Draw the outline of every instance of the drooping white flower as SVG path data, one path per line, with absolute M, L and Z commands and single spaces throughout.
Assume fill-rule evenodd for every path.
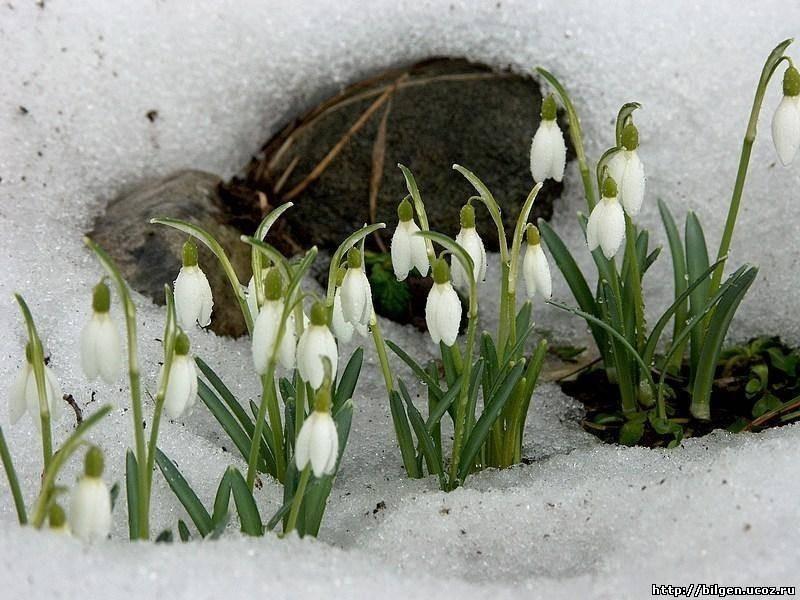
M 557 109 L 554 97 L 550 94 L 542 103 L 540 124 L 532 140 L 530 155 L 530 163 L 531 173 L 535 182 L 539 183 L 551 178 L 558 182 L 562 181 L 566 160 L 566 147 L 563 134 L 556 120 L 557 114 Z
M 196 401 L 198 387 L 196 366 L 194 361 L 189 355 L 189 340 L 185 333 L 181 331 L 177 334 L 164 400 L 164 410 L 169 418 L 176 419 L 191 409 Z M 165 367 L 162 366 L 157 383 L 160 390 L 165 374 Z
M 426 302 L 426 324 L 434 343 L 444 342 L 448 346 L 452 346 L 457 339 L 461 317 L 462 309 L 460 300 L 450 281 L 449 267 L 443 258 L 438 258 L 434 261 L 433 270 L 434 283 Z
M 301 472 L 310 463 L 315 477 L 319 478 L 325 475 L 333 474 L 337 463 L 339 443 L 336 426 L 329 410 L 320 410 L 316 408 L 303 423 L 295 445 L 295 461 L 297 469 Z
M 800 73 L 795 67 L 791 66 L 785 72 L 783 82 L 783 97 L 773 116 L 772 125 L 772 137 L 778 155 L 783 165 L 787 166 L 792 163 L 800 146 Z
M 461 211 L 461 228 L 455 239 L 456 243 L 462 246 L 473 261 L 473 275 L 476 282 L 480 282 L 485 279 L 487 267 L 485 247 L 475 227 L 475 212 L 471 204 L 466 204 Z M 460 261 L 454 258 L 452 261 L 451 270 L 453 284 L 463 290 L 469 287 L 469 278 Z
M 113 384 L 118 379 L 122 364 L 121 340 L 116 326 L 110 317 L 110 292 L 108 286 L 102 281 L 94 288 L 93 299 L 93 313 L 89 321 L 82 330 L 80 339 L 81 363 L 84 373 L 90 381 L 95 380 L 99 375 L 106 383 Z
M 622 130 L 622 149 L 613 154 L 607 165 L 609 174 L 618 184 L 618 200 L 629 215 L 633 217 L 639 212 L 643 201 L 645 188 L 645 178 L 644 167 L 637 153 L 638 141 L 638 131 L 632 123 L 628 123 Z
M 338 354 L 336 341 L 328 326 L 327 311 L 323 303 L 318 302 L 312 307 L 310 324 L 304 331 L 297 345 L 297 367 L 300 377 L 315 389 L 319 389 L 324 380 L 325 370 L 323 358 L 326 358 L 330 363 L 332 374 L 335 378 L 338 364 Z
M 422 277 L 426 276 L 429 268 L 429 262 L 424 237 L 415 234 L 421 230 L 413 220 L 413 209 L 409 200 L 403 199 L 398 208 L 399 222 L 391 241 L 391 259 L 396 278 L 400 281 L 405 280 L 412 268 L 416 267 Z
M 625 236 L 625 219 L 623 210 L 617 199 L 617 187 L 612 177 L 607 177 L 604 183 L 602 197 L 590 214 L 587 226 L 587 243 L 590 251 L 594 251 L 599 245 L 602 249 L 603 253 L 607 259 L 614 258 Z
M 341 294 L 341 306 L 344 320 L 353 325 L 367 326 L 372 316 L 373 307 L 370 282 L 363 268 L 363 258 L 359 249 L 353 248 L 348 252 L 348 267 L 344 276 L 340 290 Z
M 185 330 L 191 329 L 197 323 L 202 327 L 208 326 L 210 322 L 213 304 L 213 299 L 211 289 L 205 273 L 198 267 L 197 248 L 194 242 L 190 239 L 183 245 L 182 260 L 182 267 L 174 283 L 174 289 L 175 307 L 178 324 Z
M 111 526 L 111 501 L 109 489 L 101 478 L 103 470 L 103 457 L 101 451 L 96 446 L 92 446 L 87 453 L 85 460 L 85 470 L 84 474 L 72 491 L 70 501 L 69 524 L 73 534 L 86 541 L 106 538 L 109 534 Z
M 32 363 L 32 351 L 29 343 L 26 347 L 26 362 L 13 382 L 9 391 L 9 419 L 11 424 L 16 424 L 26 411 L 30 414 L 37 428 L 41 429 L 41 422 L 39 398 L 35 375 Z M 45 395 L 49 408 L 51 424 L 57 421 L 63 416 L 63 395 L 59 383 L 52 370 L 46 364 L 44 368 L 45 382 Z
M 288 315 L 280 342 L 276 349 L 277 339 L 285 304 L 281 298 L 282 294 L 282 283 L 281 276 L 277 269 L 270 269 L 265 275 L 265 300 L 259 312 L 254 325 L 252 339 L 252 351 L 254 366 L 257 373 L 261 375 L 267 373 L 270 360 L 275 357 L 279 364 L 287 370 L 294 368 L 295 362 L 296 339 L 295 320 L 293 313 Z
M 343 313 L 341 295 L 341 289 L 337 288 L 335 292 L 331 323 L 331 329 L 336 339 L 343 343 L 349 343 L 356 331 L 361 337 L 365 337 L 369 334 L 369 329 L 368 325 L 361 325 L 360 323 L 355 325 L 346 321 Z
M 537 228 L 531 225 L 527 231 L 527 245 L 522 265 L 523 277 L 526 284 L 528 297 L 540 296 L 546 300 L 552 296 L 552 281 L 548 261 L 541 246 L 539 232 Z

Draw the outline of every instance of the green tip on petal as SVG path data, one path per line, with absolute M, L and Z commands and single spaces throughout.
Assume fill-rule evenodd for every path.
M 460 212 L 460 224 L 463 229 L 475 228 L 475 210 L 469 201 L 468 203 L 463 206 Z
M 800 71 L 793 66 L 789 66 L 784 73 L 783 84 L 783 94 L 786 96 L 795 97 L 800 95 Z
M 189 354 L 190 346 L 190 342 L 188 337 L 184 331 L 179 330 L 175 340 L 175 344 L 174 348 L 175 354 L 184 356 Z
M 407 198 L 404 198 L 398 206 L 397 212 L 399 220 L 402 222 L 407 222 L 413 220 L 413 209 L 412 205 Z
M 618 195 L 617 185 L 615 181 L 611 176 L 607 176 L 603 183 L 602 196 L 608 198 L 614 198 Z
M 444 258 L 440 257 L 433 260 L 432 271 L 434 282 L 438 284 L 442 284 L 450 281 L 450 269 L 447 262 Z
M 64 509 L 59 504 L 55 503 L 51 507 L 49 512 L 48 519 L 50 528 L 55 529 L 60 529 L 64 527 L 66 523 L 66 515 Z
M 527 244 L 534 246 L 540 244 L 540 235 L 539 231 L 537 227 L 533 225 L 529 225 L 527 228 Z
M 310 319 L 311 323 L 316 326 L 323 326 L 327 325 L 328 321 L 328 312 L 324 304 L 318 301 L 314 303 L 311 310 Z
M 356 247 L 352 247 L 348 252 L 347 259 L 348 267 L 352 269 L 358 269 L 362 268 L 363 258 L 360 251 Z
M 542 120 L 555 120 L 557 116 L 557 105 L 553 94 L 549 94 L 542 102 L 541 111 L 541 116 Z
M 315 410 L 321 412 L 329 412 L 331 408 L 331 392 L 329 386 L 324 385 L 316 392 L 315 399 Z
M 198 265 L 198 251 L 195 243 L 190 237 L 184 244 L 182 250 L 182 265 L 186 267 Z
M 94 312 L 101 313 L 107 313 L 110 308 L 110 290 L 105 281 L 101 280 L 93 289 L 93 294 L 92 305 Z
M 639 145 L 638 130 L 633 123 L 628 123 L 623 128 L 621 137 L 622 139 L 622 146 L 627 150 L 631 151 L 636 149 Z
M 267 300 L 277 300 L 281 298 L 283 283 L 281 275 L 277 268 L 271 268 L 266 273 L 264 281 L 265 289 L 265 296 Z
M 91 446 L 87 452 L 85 457 L 84 468 L 85 475 L 88 477 L 98 478 L 102 475 L 104 468 L 104 460 L 102 452 L 98 446 Z

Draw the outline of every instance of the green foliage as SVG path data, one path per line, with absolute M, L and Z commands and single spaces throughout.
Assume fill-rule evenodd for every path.
M 370 281 L 376 311 L 385 316 L 394 320 L 401 321 L 406 320 L 409 313 L 412 296 L 407 283 L 396 279 L 392 267 L 390 254 L 384 253 L 365 252 L 365 259 L 368 277 Z

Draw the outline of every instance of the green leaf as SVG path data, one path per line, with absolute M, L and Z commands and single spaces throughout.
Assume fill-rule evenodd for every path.
M 619 439 L 620 444 L 628 446 L 634 446 L 640 441 L 644 433 L 644 422 L 627 421 L 620 430 Z
M 223 522 L 227 523 L 231 491 L 231 477 L 227 469 L 218 486 L 214 502 L 212 520 L 215 526 Z
M 259 511 L 254 498 L 248 487 L 246 482 L 240 471 L 233 467 L 229 467 L 227 472 L 229 479 L 232 493 L 239 517 L 241 526 L 241 531 L 247 535 L 256 536 L 262 536 L 264 531 Z
M 631 102 L 623 105 L 618 113 L 615 130 L 616 147 L 622 147 L 622 132 L 627 120 L 631 117 L 634 111 L 641 108 L 641 104 L 637 102 Z
M 125 474 L 129 532 L 129 539 L 134 540 L 138 538 L 139 527 L 138 492 L 138 467 L 135 455 L 129 448 L 126 452 L 126 474 Z
M 580 347 L 569 345 L 551 345 L 548 350 L 562 361 L 569 362 L 576 362 L 577 357 L 581 354 L 586 351 L 587 347 Z
M 386 340 L 387 345 L 401 360 L 407 364 L 417 378 L 425 384 L 438 402 L 443 397 L 444 393 L 439 386 L 417 362 L 391 340 Z
M 178 528 L 179 536 L 182 542 L 187 542 L 191 540 L 191 534 L 185 522 L 181 518 L 178 521 Z
M 161 532 L 155 539 L 155 543 L 173 543 L 174 539 L 173 533 L 171 529 L 166 529 Z
M 417 467 L 415 447 L 410 427 L 402 401 L 398 392 L 394 389 L 389 395 L 390 409 L 395 431 L 403 462 L 407 475 L 411 478 L 419 478 L 420 474 Z
M 689 281 L 694 281 L 702 277 L 702 274 L 708 270 L 709 266 L 708 254 L 703 231 L 699 221 L 695 214 L 691 211 L 687 214 L 685 235 L 687 266 Z M 709 295 L 710 279 L 706 279 L 692 291 L 689 297 L 689 316 L 694 317 L 702 312 Z M 700 354 L 704 336 L 703 328 L 696 328 L 692 333 L 690 339 L 690 365 L 693 378 L 699 367 Z
M 397 382 L 404 400 L 405 400 L 407 413 L 412 427 L 417 437 L 421 451 L 426 460 L 429 472 L 438 476 L 440 482 L 440 486 L 445 487 L 444 469 L 441 454 L 438 453 L 434 442 L 427 430 L 424 422 L 419 412 L 414 406 L 407 389 L 401 379 Z
M 387 269 L 381 264 L 375 264 L 369 270 L 369 279 L 376 307 L 384 315 L 395 320 L 402 319 L 409 314 L 412 296 L 406 281 L 399 281 L 395 278 L 393 270 Z
M 678 303 L 679 299 L 687 287 L 688 275 L 686 269 L 686 259 L 682 242 L 674 219 L 666 203 L 659 197 L 658 204 L 661 217 L 667 236 L 672 259 L 674 287 L 674 296 L 678 305 L 675 308 L 675 316 L 673 330 L 673 340 L 677 337 L 685 325 L 688 317 L 688 301 L 684 299 Z
M 757 418 L 771 411 L 780 409 L 783 405 L 783 402 L 773 394 L 767 393 L 758 400 L 752 407 L 752 417 Z
M 193 490 L 175 465 L 160 449 L 156 448 L 156 462 L 169 486 L 186 510 L 202 537 L 206 536 L 213 526 L 211 517 Z
M 458 469 L 458 478 L 462 481 L 466 478 L 474 463 L 474 459 L 484 442 L 491 428 L 497 420 L 502 412 L 525 368 L 525 361 L 521 361 L 512 368 L 496 395 L 490 398 L 483 411 L 467 439 L 462 452 L 461 459 Z
M 351 356 L 341 376 L 337 382 L 335 392 L 333 398 L 333 404 L 334 410 L 342 405 L 353 396 L 361 371 L 363 360 L 363 348 L 359 347 Z
M 690 411 L 695 418 L 707 421 L 710 417 L 710 397 L 719 354 L 731 321 L 741 301 L 758 274 L 757 267 L 750 267 L 736 279 L 732 283 L 722 296 L 717 304 L 703 340 L 696 373 L 692 390 Z
M 198 367 L 216 392 L 236 418 L 249 436 L 252 436 L 254 429 L 254 424 L 252 420 L 231 391 L 222 381 L 212 368 L 205 363 L 201 358 L 196 356 L 195 361 Z

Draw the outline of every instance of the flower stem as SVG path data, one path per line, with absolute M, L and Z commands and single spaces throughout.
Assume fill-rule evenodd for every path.
M 0 428 L 0 459 L 2 459 L 3 466 L 6 473 L 20 525 L 25 525 L 27 522 L 27 514 L 18 479 L 8 447 L 1 426 Z
M 262 387 L 262 394 L 261 401 L 256 419 L 248 462 L 247 481 L 248 488 L 252 492 L 254 486 L 260 449 L 260 443 L 263 432 L 263 427 L 268 411 L 275 449 L 276 477 L 280 482 L 284 482 L 285 472 L 285 464 L 283 444 L 283 429 L 274 386 L 274 377 L 276 368 L 275 359 L 271 358 L 268 364 L 267 373 L 261 377 Z
M 742 146 L 735 184 L 717 257 L 721 262 L 714 272 L 708 294 L 708 298 L 712 298 L 720 286 L 724 270 L 725 260 L 728 254 L 739 210 L 752 149 L 757 133 L 757 124 L 766 89 L 772 76 L 779 65 L 784 60 L 788 60 L 783 54 L 786 48 L 792 43 L 793 39 L 788 39 L 780 44 L 771 52 L 764 65 L 755 94 L 745 135 Z
M 283 535 L 287 535 L 295 529 L 300 507 L 303 499 L 310 475 L 310 465 L 306 465 L 301 474 L 300 480 L 294 496 L 293 498 L 289 516 L 287 521 L 287 525 Z
M 387 354 L 385 341 L 376 314 L 373 312 L 372 318 L 370 323 L 370 327 L 377 353 L 387 392 L 390 395 L 393 391 L 393 380 Z

